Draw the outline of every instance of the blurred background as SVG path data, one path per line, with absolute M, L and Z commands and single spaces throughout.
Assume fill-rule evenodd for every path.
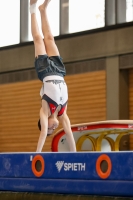
M 48 15 L 52 31 L 57 45 L 66 67 L 67 73 L 65 79 L 67 83 L 69 92 L 68 110 L 68 114 L 70 118 L 71 124 L 77 124 L 96 121 L 109 120 L 133 119 L 133 0 L 51 0 L 48 9 Z M 41 103 L 39 94 L 42 83 L 38 79 L 34 67 L 34 48 L 30 28 L 29 0 L 0 0 L 0 92 L 0 152 L 9 152 L 36 151 L 36 148 L 39 135 L 39 131 L 37 125 Z M 43 151 L 51 151 L 51 142 L 54 135 L 48 137 L 44 146 Z M 133 150 L 133 138 L 130 134 L 128 142 L 129 150 Z M 40 25 L 40 17 L 38 12 L 37 17 Z M 38 5 L 44 1 L 39 0 Z

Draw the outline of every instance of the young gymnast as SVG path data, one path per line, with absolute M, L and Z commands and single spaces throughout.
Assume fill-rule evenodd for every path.
M 65 82 L 64 77 L 66 73 L 65 67 L 60 56 L 58 49 L 55 43 L 53 35 L 52 35 L 47 15 L 47 7 L 50 1 L 51 0 L 45 0 L 43 4 L 39 6 L 40 16 L 41 14 L 42 31 L 44 36 L 44 40 L 39 31 L 37 20 L 36 18 L 37 0 L 30 0 L 31 25 L 31 30 L 33 38 L 35 50 L 35 68 L 39 78 L 43 83 L 40 93 L 42 101 L 42 106 L 40 110 L 40 119 L 38 123 L 38 126 L 40 130 L 40 136 L 38 142 L 37 148 L 36 152 L 41 152 L 46 139 L 46 136 L 51 134 L 58 126 L 60 121 L 66 134 L 66 138 L 69 145 L 69 150 L 76 153 L 76 147 L 74 139 L 71 128 L 70 121 L 67 114 L 67 107 L 68 95 L 67 86 Z

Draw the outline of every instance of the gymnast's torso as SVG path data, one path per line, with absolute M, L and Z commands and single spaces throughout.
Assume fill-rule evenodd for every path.
M 48 104 L 50 109 L 51 115 L 55 112 L 58 107 L 60 106 L 60 109 L 58 113 L 58 116 L 61 116 L 63 113 L 67 104 L 68 99 L 68 95 L 67 86 L 65 82 L 63 77 L 58 76 L 54 75 L 50 76 L 48 76 L 43 79 L 43 83 L 42 87 L 40 91 L 40 95 L 43 100 L 47 101 Z

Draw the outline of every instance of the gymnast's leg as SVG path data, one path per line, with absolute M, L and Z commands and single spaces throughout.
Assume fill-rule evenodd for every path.
M 43 4 L 40 6 L 39 7 L 40 12 L 41 16 L 42 26 L 42 31 L 44 36 L 44 40 L 46 51 L 49 57 L 50 56 L 58 56 L 59 54 L 59 52 L 54 40 L 54 38 L 52 34 L 48 19 L 47 14 L 47 7 L 50 1 L 51 0 L 45 0 Z
M 42 36 L 41 35 L 39 31 L 38 25 L 36 17 L 36 12 L 37 0 L 30 0 L 30 5 L 31 21 L 31 30 L 33 38 L 35 50 L 35 57 L 38 57 L 38 55 L 42 55 L 46 54 L 46 51 Z

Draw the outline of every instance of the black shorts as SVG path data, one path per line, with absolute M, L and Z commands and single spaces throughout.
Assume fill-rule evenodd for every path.
M 67 74 L 66 73 L 65 67 L 62 61 L 62 58 L 59 56 L 54 56 L 48 57 L 48 55 L 46 54 L 44 55 L 39 55 L 38 58 L 35 58 L 35 67 L 38 77 L 42 82 L 43 80 L 46 76 L 54 75 L 58 75 L 63 77 Z

